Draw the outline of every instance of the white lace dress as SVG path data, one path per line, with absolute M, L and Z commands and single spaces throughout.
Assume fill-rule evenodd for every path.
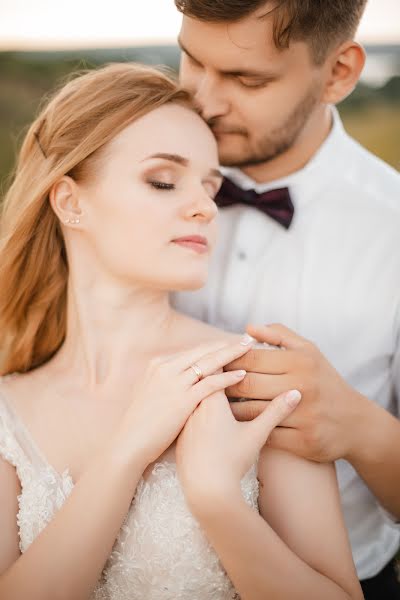
M 230 600 L 239 598 L 217 556 L 187 506 L 177 475 L 175 463 L 165 460 L 155 464 L 149 478 L 140 480 L 130 508 L 91 600 Z M 74 485 L 68 470 L 61 475 L 49 465 L 2 391 L 0 382 L 0 455 L 15 467 L 21 483 L 22 492 L 18 499 L 19 503 L 18 522 L 21 552 L 25 552 L 31 543 L 57 512 L 73 489 Z M 243 495 L 247 503 L 257 511 L 258 496 L 257 466 L 255 463 L 241 482 Z

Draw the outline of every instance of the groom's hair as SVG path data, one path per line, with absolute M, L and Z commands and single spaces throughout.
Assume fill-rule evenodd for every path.
M 261 13 L 260 18 L 272 16 L 273 20 L 274 43 L 278 49 L 288 48 L 291 40 L 300 40 L 305 41 L 310 45 L 313 59 L 317 64 L 321 64 L 325 59 L 329 51 L 336 44 L 352 38 L 356 31 L 366 5 L 367 0 L 175 0 L 176 8 L 185 15 L 199 20 L 217 23 L 221 22 L 234 23 L 265 6 L 265 11 Z

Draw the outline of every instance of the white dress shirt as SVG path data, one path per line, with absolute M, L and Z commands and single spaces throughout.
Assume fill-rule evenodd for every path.
M 238 169 L 226 169 L 226 174 L 244 189 L 254 189 L 258 192 L 288 186 L 296 210 L 289 231 L 255 208 L 237 204 L 219 211 L 219 242 L 213 256 L 207 285 L 199 291 L 174 294 L 173 302 L 177 308 L 197 318 L 229 331 L 243 332 L 248 322 L 259 324 L 280 322 L 316 343 L 325 356 L 352 386 L 394 414 L 400 415 L 400 178 L 398 173 L 362 147 L 345 133 L 337 111 L 333 108 L 333 126 L 329 136 L 304 169 L 268 184 L 257 184 Z M 344 512 L 359 578 L 364 579 L 376 575 L 394 555 L 400 543 L 400 530 L 389 517 L 349 463 L 341 460 L 336 464 Z

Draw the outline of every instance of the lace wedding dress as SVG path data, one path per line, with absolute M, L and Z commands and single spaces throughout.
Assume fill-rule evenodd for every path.
M 188 509 L 177 475 L 176 464 L 165 459 L 155 464 L 149 478 L 140 480 L 129 511 L 119 533 L 110 556 L 90 600 L 226 600 L 239 599 L 217 555 L 208 542 L 199 525 Z M 2 391 L 0 382 L 0 455 L 15 467 L 22 487 L 17 518 L 21 553 L 25 551 L 61 507 L 73 489 L 74 484 L 68 470 L 61 474 L 49 465 Z M 257 468 L 255 463 L 241 481 L 242 493 L 247 503 L 257 511 L 258 493 Z

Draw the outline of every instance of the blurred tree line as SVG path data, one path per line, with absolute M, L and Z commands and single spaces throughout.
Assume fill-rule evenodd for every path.
M 108 62 L 132 60 L 154 65 L 166 64 L 176 71 L 179 63 L 179 49 L 173 46 L 148 46 L 141 48 L 96 50 L 80 52 L 51 52 L 44 53 L 0 52 L 0 192 L 7 186 L 7 175 L 11 172 L 23 133 L 37 111 L 44 96 L 67 77 L 71 72 L 93 67 Z M 400 170 L 400 76 L 395 76 L 379 89 L 360 83 L 355 90 L 339 107 L 346 129 L 367 148 L 395 167 Z

